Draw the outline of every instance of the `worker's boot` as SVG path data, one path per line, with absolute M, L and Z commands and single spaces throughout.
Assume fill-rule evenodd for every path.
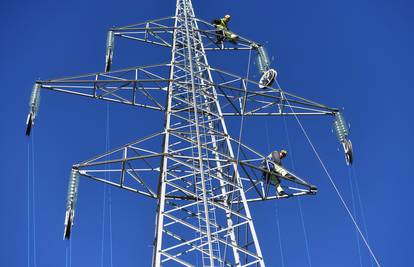
M 225 34 L 223 30 L 219 30 L 215 32 L 216 34 L 216 39 L 215 44 L 222 44 L 225 38 Z
M 316 186 L 312 185 L 310 187 L 310 193 L 312 194 L 316 194 L 318 190 Z
M 237 44 L 238 37 L 237 35 L 232 33 L 228 33 L 228 39 L 229 39 L 231 43 L 236 44 Z
M 280 185 L 279 183 L 276 187 L 277 192 L 279 197 L 287 197 L 289 196 L 283 189 Z

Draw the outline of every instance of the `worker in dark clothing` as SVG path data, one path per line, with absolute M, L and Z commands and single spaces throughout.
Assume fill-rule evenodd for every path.
M 287 196 L 280 183 L 280 177 L 285 175 L 286 177 L 287 173 L 283 168 L 279 167 L 282 166 L 282 159 L 287 156 L 287 152 L 286 150 L 283 150 L 279 151 L 274 151 L 269 154 L 263 161 L 264 168 L 271 172 L 270 174 L 266 172 L 263 172 L 263 177 L 267 183 L 271 183 L 275 185 L 277 192 L 279 196 Z
M 216 32 L 217 36 L 217 42 L 215 43 L 219 43 L 223 42 L 225 38 L 226 38 L 231 42 L 235 44 L 237 43 L 238 36 L 235 34 L 229 31 L 228 24 L 229 20 L 230 22 L 231 16 L 229 15 L 225 15 L 224 18 L 214 20 L 213 23 L 217 30 Z

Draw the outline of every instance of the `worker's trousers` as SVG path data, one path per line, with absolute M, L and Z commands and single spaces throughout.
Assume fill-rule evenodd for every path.
M 218 25 L 216 27 L 218 33 L 222 34 L 222 36 L 228 39 L 232 42 L 236 42 L 236 41 L 238 38 L 239 37 L 235 34 L 231 32 L 222 26 Z
M 274 174 L 268 174 L 266 175 L 270 176 L 268 182 L 270 182 L 274 184 L 278 193 L 282 193 L 280 192 L 284 191 L 280 183 L 281 183 L 280 180 L 279 176 L 278 176 Z

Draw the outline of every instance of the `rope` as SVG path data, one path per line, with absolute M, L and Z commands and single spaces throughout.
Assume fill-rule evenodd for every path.
M 283 249 L 282 245 L 281 232 L 280 227 L 279 212 L 277 202 L 276 200 L 275 205 L 275 210 L 277 235 L 278 235 L 279 247 L 281 259 L 281 266 L 284 267 L 285 265 Z M 272 150 L 271 149 L 270 146 L 270 142 L 268 124 L 266 120 L 265 122 L 266 131 L 267 147 L 268 151 Z
M 354 192 L 351 174 L 351 170 L 352 169 L 348 168 L 348 177 L 350 185 L 351 197 L 353 212 L 353 213 L 356 219 L 357 218 L 355 201 Z M 357 248 L 359 259 L 360 267 L 362 267 L 362 259 L 360 245 L 359 238 L 357 230 L 355 230 L 356 238 Z
M 316 156 L 317 157 L 329 180 L 340 200 L 343 206 L 347 212 L 355 227 L 358 231 L 368 250 L 378 267 L 380 267 L 381 266 L 378 261 L 369 244 L 362 232 L 359 226 L 351 212 L 334 181 L 321 158 L 315 147 L 309 137 L 298 117 L 294 112 L 292 106 L 291 108 L 290 102 L 286 99 L 285 99 L 291 110 L 302 131 L 313 151 Z M 281 88 L 278 82 L 276 81 L 277 84 L 279 88 Z
M 113 237 L 112 220 L 112 188 L 109 187 L 109 226 L 110 244 L 110 266 L 112 267 L 113 265 Z
M 30 267 L 30 144 L 28 141 L 27 148 L 27 240 L 28 238 L 27 245 L 27 266 Z
M 69 252 L 70 258 L 69 256 L 70 262 L 69 261 L 70 266 L 69 264 L 70 267 L 72 266 L 72 238 L 69 242 Z
M 243 130 L 244 122 L 244 116 L 245 108 L 247 93 L 247 88 L 243 88 L 245 89 L 242 106 L 243 110 L 241 110 L 241 118 L 239 134 L 238 143 L 238 147 L 236 159 L 236 162 L 238 162 L 239 158 L 241 143 L 242 134 Z M 246 76 L 246 81 L 248 80 L 250 71 L 251 59 L 251 48 L 249 51 L 248 62 L 248 64 Z M 244 85 L 243 85 L 243 86 L 247 87 Z
M 102 214 L 103 212 L 102 219 L 102 230 L 101 247 L 101 267 L 105 266 L 104 265 L 104 243 L 105 237 L 104 239 L 105 229 L 105 222 L 106 208 L 105 210 L 106 204 L 106 184 L 104 184 L 103 189 L 103 207 Z M 105 175 L 106 177 L 106 172 Z
M 237 151 L 236 158 L 236 162 L 238 162 L 240 153 L 241 145 L 241 141 L 244 123 L 244 115 L 245 101 L 244 101 L 242 105 L 243 109 L 243 112 L 241 109 L 241 118 L 239 134 Z M 247 69 L 246 76 L 246 80 L 248 80 L 250 72 L 251 60 L 251 48 L 249 51 Z M 223 256 L 224 260 L 226 258 L 228 239 L 229 235 L 226 235 L 225 241 L 226 243 L 223 250 Z M 247 88 L 245 88 L 244 97 L 243 99 L 245 100 L 246 99 L 247 93 Z M 233 200 L 230 204 L 230 205 L 229 209 L 232 210 L 233 202 Z M 233 194 L 230 195 L 233 196 Z
M 101 251 L 101 267 L 105 266 L 104 265 L 104 255 L 105 233 L 105 227 L 106 209 L 106 205 L 108 201 L 108 205 L 109 233 L 109 246 L 110 266 L 113 267 L 113 252 L 112 239 L 113 241 L 112 234 L 112 201 L 111 188 L 104 184 L 103 189 L 103 195 L 102 228 Z M 109 150 L 110 142 L 110 137 L 109 133 L 110 125 L 110 116 L 109 103 L 107 103 L 106 116 L 106 138 L 105 143 L 106 141 L 105 150 L 107 151 Z M 110 179 L 110 174 L 107 163 L 105 166 L 106 171 L 105 172 L 105 180 Z M 110 160 L 110 155 L 108 155 L 106 160 Z M 108 191 L 108 200 L 107 197 L 107 189 Z
M 69 255 L 68 250 L 68 245 L 66 245 L 65 252 L 65 266 L 68 267 L 69 267 L 68 262 L 68 253 Z
M 309 266 L 312 267 L 312 263 L 310 254 L 309 243 L 307 234 L 306 227 L 303 215 L 301 199 L 296 197 L 299 210 L 301 223 L 303 233 L 305 241 L 305 244 L 307 259 Z M 287 124 L 286 119 L 287 118 L 283 117 L 284 127 L 287 140 L 288 144 L 289 153 L 292 154 L 292 147 L 290 137 L 288 132 L 288 128 Z M 296 171 L 293 157 L 292 155 L 288 158 L 290 158 L 291 164 L 293 171 Z
M 358 183 L 358 179 L 354 165 L 352 165 L 351 169 L 352 173 L 351 171 L 352 176 L 351 176 L 354 180 L 355 187 L 361 215 L 362 221 L 363 226 L 367 240 L 369 243 L 369 238 L 367 225 L 366 223 L 365 214 L 363 206 Z M 373 260 L 371 257 L 370 260 L 371 266 L 374 266 Z
M 34 159 L 35 155 L 34 146 L 34 135 L 33 132 L 27 146 L 27 231 L 28 231 L 27 235 L 28 239 L 27 248 L 28 251 L 27 256 L 27 265 L 31 267 L 31 254 L 33 254 L 33 266 L 35 267 L 37 266 L 36 247 L 36 204 L 35 199 L 36 201 L 35 187 L 36 183 L 35 178 L 35 170 L 34 165 L 35 161 Z M 32 233 L 30 226 L 32 222 Z M 30 164 L 31 166 L 31 173 L 30 170 Z
M 113 237 L 112 232 L 113 234 L 112 223 L 112 188 L 108 186 L 108 190 L 109 214 L 109 234 L 110 244 L 109 242 L 110 248 L 110 266 L 112 267 L 113 265 Z M 110 143 L 110 114 L 109 103 L 107 103 L 107 114 L 106 135 L 106 151 L 109 151 Z M 108 176 L 108 179 L 112 178 L 111 177 L 110 172 L 107 172 Z M 110 154 L 109 156 L 108 155 L 110 161 Z
M 32 199 L 32 203 L 33 229 L 33 257 L 34 267 L 38 266 L 37 265 L 36 248 L 36 216 L 35 187 L 35 162 L 34 157 L 35 159 L 35 156 L 34 135 L 32 134 L 31 138 L 32 152 Z
M 279 242 L 280 253 L 281 257 L 281 266 L 283 267 L 285 266 L 284 259 L 284 255 L 282 245 L 281 233 L 280 228 L 279 214 L 277 200 L 275 203 L 275 213 L 277 220 L 276 218 L 277 226 L 277 230 Z
M 66 267 L 70 267 L 72 266 L 71 262 L 72 264 L 72 240 L 71 237 L 67 243 L 66 241 L 65 256 L 65 265 Z

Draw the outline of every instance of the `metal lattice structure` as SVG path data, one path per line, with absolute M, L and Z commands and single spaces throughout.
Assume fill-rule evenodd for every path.
M 264 87 L 257 82 L 211 67 L 206 57 L 209 51 L 257 50 L 260 44 L 239 36 L 237 44 L 226 42 L 217 42 L 217 30 L 213 25 L 196 17 L 190 0 L 177 0 L 175 16 L 109 29 L 105 71 L 91 74 L 36 82 L 32 96 L 30 113 L 28 119 L 28 134 L 37 113 L 40 90 L 48 90 L 159 111 L 165 114 L 164 131 L 137 140 L 118 148 L 73 166 L 69 182 L 68 202 L 65 223 L 65 238 L 69 238 L 73 222 L 79 176 L 101 182 L 157 200 L 156 222 L 153 257 L 153 266 L 193 266 L 196 259 L 201 260 L 203 266 L 265 266 L 248 202 L 282 198 L 269 189 L 272 185 L 264 181 L 262 175 L 273 171 L 264 168 L 262 162 L 266 157 L 230 135 L 224 119 L 228 116 L 273 116 L 338 115 L 338 110 L 286 92 L 279 88 Z M 171 62 L 167 64 L 152 65 L 111 71 L 114 48 L 114 41 L 117 37 L 164 47 L 171 49 Z M 317 188 L 286 169 L 280 166 L 287 193 L 284 197 L 316 194 Z M 347 139 L 347 132 L 342 135 L 342 141 Z

